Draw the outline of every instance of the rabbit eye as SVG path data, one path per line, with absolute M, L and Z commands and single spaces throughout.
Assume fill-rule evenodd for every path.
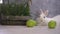
M 45 18 L 45 17 L 44 16 L 44 18 Z

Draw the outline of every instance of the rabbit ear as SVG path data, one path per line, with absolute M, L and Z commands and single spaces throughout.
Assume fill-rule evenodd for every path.
M 47 9 L 44 13 L 47 17 L 48 14 L 48 11 Z
M 41 13 L 43 13 L 42 9 L 40 9 Z

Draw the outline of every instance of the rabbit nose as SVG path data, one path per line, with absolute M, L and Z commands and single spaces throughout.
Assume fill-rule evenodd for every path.
M 43 22 L 43 19 L 41 19 L 41 22 Z
M 43 22 L 43 20 L 40 21 Z

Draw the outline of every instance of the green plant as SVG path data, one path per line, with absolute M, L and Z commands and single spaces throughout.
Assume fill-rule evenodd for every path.
M 11 7 L 8 8 L 10 8 L 9 10 L 10 12 L 9 11 L 10 15 L 15 16 L 17 15 L 17 8 L 16 4 L 11 4 Z
M 9 15 L 9 5 L 2 5 L 1 11 L 3 14 L 4 15 Z
M 30 14 L 29 10 L 30 11 L 29 5 L 30 4 L 26 3 L 26 6 L 23 13 L 24 15 L 25 16 Z
M 30 10 L 28 2 L 27 3 L 23 4 L 25 3 L 22 3 L 18 5 L 14 4 L 15 3 L 9 4 L 4 4 L 0 7 L 2 7 L 1 10 L 3 14 L 3 15 L 10 16 L 8 15 L 17 16 L 29 16 L 31 14 L 29 12 Z

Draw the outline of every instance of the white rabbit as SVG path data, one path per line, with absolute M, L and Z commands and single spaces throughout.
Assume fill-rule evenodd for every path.
M 56 16 L 52 18 L 48 18 L 47 16 L 48 14 L 48 10 L 47 10 L 43 12 L 41 8 L 40 11 L 41 9 L 41 14 L 39 16 L 36 20 L 38 24 L 39 25 L 43 25 L 44 26 L 48 25 L 48 22 L 52 20 L 56 21 L 57 25 L 58 27 L 60 23 L 59 18 L 60 20 L 60 15 Z

